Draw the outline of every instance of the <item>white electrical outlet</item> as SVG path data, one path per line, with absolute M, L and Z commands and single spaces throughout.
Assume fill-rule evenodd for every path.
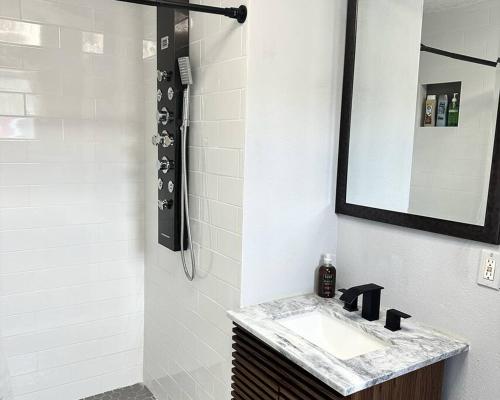
M 485 263 L 484 270 L 483 279 L 485 279 L 489 281 L 494 281 L 495 276 L 496 262 L 494 258 L 490 257 L 489 256 L 486 260 L 486 265 Z
M 483 250 L 482 255 L 481 262 L 479 270 L 478 279 L 478 284 L 484 286 L 489 287 L 496 290 L 500 290 L 500 271 L 497 270 L 497 260 L 500 260 L 500 254 L 496 252 L 487 250 Z

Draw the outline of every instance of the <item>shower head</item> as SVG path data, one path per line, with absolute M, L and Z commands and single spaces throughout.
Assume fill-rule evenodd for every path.
M 189 57 L 182 57 L 178 59 L 180 74 L 182 85 L 187 86 L 192 85 L 193 83 L 192 73 L 190 59 Z

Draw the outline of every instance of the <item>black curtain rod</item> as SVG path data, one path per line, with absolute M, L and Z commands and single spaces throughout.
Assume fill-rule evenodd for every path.
M 469 62 L 483 65 L 492 67 L 496 67 L 500 62 L 500 57 L 496 62 L 488 60 L 482 59 L 460 54 L 446 51 L 421 44 L 421 51 L 432 53 L 459 60 Z
M 244 23 L 247 18 L 247 7 L 243 5 L 237 8 L 225 8 L 202 5 L 163 0 L 116 0 L 119 1 L 157 7 L 162 7 L 184 9 L 191 11 L 221 15 L 235 19 L 240 23 Z

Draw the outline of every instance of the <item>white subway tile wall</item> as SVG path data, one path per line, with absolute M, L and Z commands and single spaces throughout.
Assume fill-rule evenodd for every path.
M 198 275 L 194 283 L 188 282 L 184 275 L 179 255 L 157 245 L 157 191 L 156 150 L 148 143 L 146 151 L 146 246 L 144 380 L 158 400 L 230 400 L 231 352 L 231 323 L 226 316 L 226 310 L 237 308 L 240 302 L 241 242 L 243 179 L 243 157 L 245 130 L 246 44 L 245 26 L 218 16 L 191 13 L 191 59 L 194 71 L 193 108 L 190 142 L 191 160 L 189 170 L 193 231 L 199 265 Z M 156 59 L 146 60 L 147 111 L 149 117 L 145 130 L 154 133 L 156 129 L 155 117 L 156 107 L 155 87 Z M 213 0 L 203 4 L 228 7 L 238 5 L 242 2 Z M 146 16 L 146 25 L 154 26 L 155 16 L 151 11 Z
M 73 400 L 142 381 L 144 245 L 144 160 L 142 84 L 143 80 L 143 30 L 142 7 L 106 0 L 1 0 L 0 5 L 0 327 L 11 372 L 16 400 Z

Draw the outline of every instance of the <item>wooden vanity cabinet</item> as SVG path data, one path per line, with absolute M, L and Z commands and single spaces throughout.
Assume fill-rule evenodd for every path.
M 343 399 L 352 400 L 441 400 L 444 362 L 437 363 L 408 374 L 346 397 L 341 395 L 300 367 L 239 326 L 235 326 L 233 330 L 233 354 L 232 399 L 237 400 L 339 400 Z

